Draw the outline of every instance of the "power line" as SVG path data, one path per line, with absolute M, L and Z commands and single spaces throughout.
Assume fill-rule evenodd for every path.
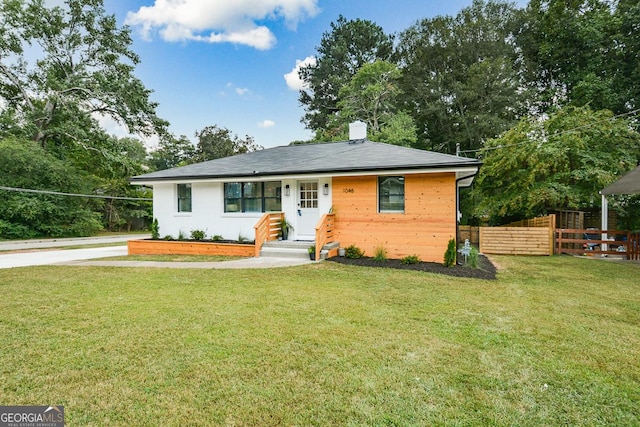
M 578 130 L 585 128 L 591 127 L 597 124 L 626 116 L 635 114 L 640 112 L 640 109 L 636 109 L 631 111 L 617 115 L 613 116 L 609 118 L 598 121 L 559 132 L 549 135 L 549 137 L 554 137 L 558 136 Z M 493 147 L 483 148 L 471 150 L 463 150 L 459 151 L 460 154 L 465 153 L 474 153 L 494 150 L 516 146 L 527 144 L 535 141 L 528 138 L 526 140 L 518 143 L 509 144 L 505 145 L 501 145 Z
M 136 198 L 132 197 L 112 196 L 81 194 L 69 193 L 50 191 L 30 189 L 17 188 L 11 187 L 0 186 L 0 190 L 20 192 L 41 194 L 66 196 L 77 197 L 92 198 L 111 199 L 115 200 L 152 201 L 152 198 Z

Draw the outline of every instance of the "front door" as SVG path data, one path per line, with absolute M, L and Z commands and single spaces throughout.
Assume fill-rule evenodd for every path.
M 298 181 L 298 204 L 296 232 L 298 240 L 315 240 L 315 227 L 319 218 L 318 199 L 318 180 L 314 181 Z

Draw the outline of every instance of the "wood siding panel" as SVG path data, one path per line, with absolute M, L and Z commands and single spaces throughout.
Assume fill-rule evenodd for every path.
M 173 255 L 212 255 L 254 257 L 255 246 L 250 244 L 191 242 L 164 241 L 150 240 L 132 240 L 128 242 L 128 255 L 162 255 L 166 254 Z
M 335 236 L 342 247 L 354 244 L 364 250 L 367 256 L 373 256 L 377 247 L 381 246 L 385 248 L 390 258 L 400 258 L 410 255 L 417 255 L 424 261 L 442 262 L 449 240 L 456 237 L 456 204 L 455 177 L 454 173 L 441 173 L 437 174 L 405 175 L 405 213 L 378 213 L 377 176 L 345 177 L 334 177 L 333 182 L 333 207 L 336 214 Z

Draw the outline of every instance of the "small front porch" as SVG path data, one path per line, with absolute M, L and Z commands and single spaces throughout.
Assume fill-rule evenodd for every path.
M 313 259 L 318 260 L 329 258 L 337 256 L 339 244 L 334 238 L 334 230 L 335 214 L 331 213 L 322 215 L 315 227 L 315 240 L 278 240 L 282 235 L 281 224 L 285 218 L 285 214 L 281 212 L 277 213 L 268 213 L 263 216 L 254 227 L 255 233 L 255 257 L 290 257 L 294 258 L 307 257 L 313 252 Z

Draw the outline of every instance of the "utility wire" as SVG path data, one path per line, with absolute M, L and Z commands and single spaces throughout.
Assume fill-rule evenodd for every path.
M 638 113 L 640 109 L 636 109 L 631 111 L 617 115 L 613 116 L 609 118 L 598 121 L 559 132 L 549 135 L 549 137 L 561 136 L 561 135 L 585 128 L 593 126 L 599 123 L 610 121 L 619 118 Z M 474 153 L 494 150 L 516 146 L 523 145 L 534 141 L 530 139 L 525 139 L 527 140 L 517 143 L 497 146 L 493 147 L 483 148 L 471 150 L 463 150 L 459 151 L 460 154 L 465 153 Z
M 1 190 L 30 193 L 67 196 L 78 197 L 93 198 L 110 199 L 117 200 L 152 201 L 152 198 L 136 198 L 132 197 L 110 196 L 97 195 L 81 194 L 67 193 L 51 191 L 18 188 L 10 187 L 0 186 L 0 190 Z

